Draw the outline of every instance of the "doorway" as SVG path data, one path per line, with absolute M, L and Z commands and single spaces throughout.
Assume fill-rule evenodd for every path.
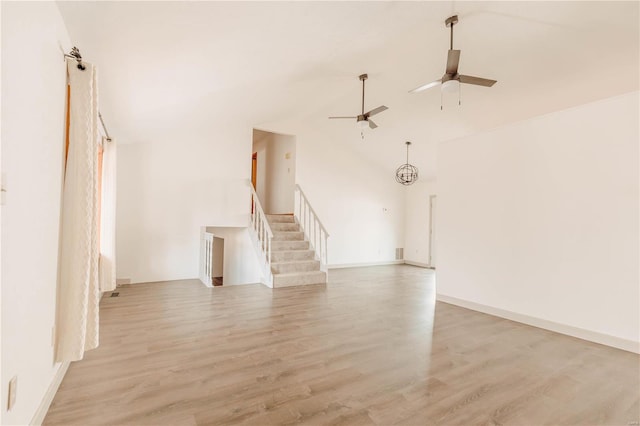
M 252 152 L 251 180 L 258 198 L 263 209 L 266 214 L 292 214 L 294 209 L 295 176 L 296 160 L 296 137 L 292 135 L 281 134 L 253 129 Z
M 257 187 L 257 157 L 258 153 L 254 152 L 252 155 L 251 179 L 251 181 L 252 185 L 254 189 L 255 191 Z
M 436 269 L 436 246 L 436 214 L 437 196 L 432 194 L 429 198 L 429 268 Z
M 214 236 L 213 240 L 212 257 L 211 280 L 213 286 L 223 286 L 224 266 L 224 238 Z

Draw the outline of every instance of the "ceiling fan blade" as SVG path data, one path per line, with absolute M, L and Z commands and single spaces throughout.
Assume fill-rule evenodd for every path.
M 411 93 L 417 93 L 423 91 L 441 84 L 442 80 L 441 79 L 425 84 L 424 84 L 408 92 Z
M 388 109 L 389 108 L 383 105 L 382 105 L 364 114 L 367 118 L 368 117 L 375 115 L 384 111 Z
M 350 117 L 344 116 L 332 116 L 327 118 L 332 119 L 355 119 L 358 117 L 354 116 L 348 116 Z
M 369 117 L 384 111 L 388 109 L 388 107 L 387 107 L 383 105 L 383 106 L 378 107 L 364 114 L 367 117 Z
M 457 75 L 460 56 L 460 50 L 449 50 L 448 55 L 446 69 L 446 73 L 452 75 Z
M 462 75 L 460 75 L 460 82 L 463 83 L 483 86 L 487 87 L 491 87 L 498 81 L 494 80 L 486 79 L 477 77 Z
M 372 120 L 367 120 L 369 124 L 369 127 L 372 129 L 374 129 L 378 127 Z

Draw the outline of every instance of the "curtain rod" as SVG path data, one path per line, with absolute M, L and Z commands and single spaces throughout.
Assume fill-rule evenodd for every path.
M 82 64 L 82 57 L 80 51 L 74 46 L 69 54 L 65 53 L 63 57 L 74 59 L 78 62 L 77 68 L 83 71 L 87 68 Z M 98 116 L 106 137 L 107 142 L 111 142 L 111 138 L 109 134 L 107 129 L 100 111 L 98 111 Z
M 109 134 L 100 111 L 98 111 L 98 116 L 100 120 L 103 130 L 104 130 L 107 142 L 111 142 L 112 139 L 111 138 Z

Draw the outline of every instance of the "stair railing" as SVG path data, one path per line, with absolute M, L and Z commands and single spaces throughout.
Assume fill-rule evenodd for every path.
M 296 183 L 294 201 L 295 199 L 294 214 L 295 218 L 311 247 L 317 253 L 320 263 L 320 270 L 328 273 L 327 266 L 328 262 L 327 245 L 329 234 L 317 215 L 300 186 Z
M 271 287 L 273 286 L 273 277 L 271 269 L 271 245 L 273 234 L 257 195 L 252 184 L 249 184 L 251 191 L 251 206 L 250 227 L 252 231 L 250 234 L 254 243 L 254 246 L 259 254 L 263 276 L 266 284 Z

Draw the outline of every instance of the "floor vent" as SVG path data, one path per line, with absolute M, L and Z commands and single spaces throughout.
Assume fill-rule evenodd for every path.
M 119 296 L 119 292 L 112 292 L 110 296 L 111 297 L 117 297 Z
M 398 260 L 403 260 L 404 256 L 403 251 L 405 250 L 402 248 L 396 248 L 395 253 L 395 259 Z

